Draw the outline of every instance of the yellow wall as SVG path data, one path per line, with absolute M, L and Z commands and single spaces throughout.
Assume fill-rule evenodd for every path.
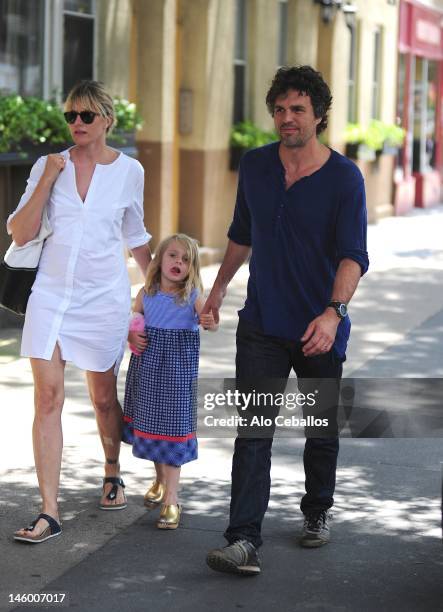
M 326 136 L 329 145 L 340 150 L 342 143 L 342 137 L 347 121 L 347 73 L 349 57 L 349 33 L 345 25 L 342 14 L 338 14 L 334 22 L 330 24 L 324 24 L 319 16 L 318 23 L 318 39 L 319 43 L 317 67 L 330 87 L 333 99 Z
M 372 97 L 371 86 L 374 51 L 374 32 L 377 27 L 381 27 L 382 34 L 381 87 L 380 119 L 386 122 L 395 122 L 395 114 L 397 61 L 398 17 L 398 6 L 388 5 L 382 0 L 371 0 L 370 6 L 363 0 L 357 0 L 358 12 L 359 47 L 358 86 L 358 119 L 360 123 L 367 124 L 371 118 L 371 107 Z
M 319 7 L 310 0 L 288 0 L 288 61 L 290 64 L 309 65 L 315 66 L 317 64 L 318 42 L 318 23 Z
M 233 83 L 232 75 L 233 67 L 233 55 L 230 51 L 234 43 L 234 0 L 182 0 L 183 51 L 181 59 L 181 88 L 192 92 L 192 133 L 181 134 L 181 149 L 198 149 L 217 150 L 228 146 L 232 109 Z
M 176 0 L 135 0 L 134 5 L 138 32 L 137 101 L 138 107 L 144 119 L 144 125 L 139 135 L 140 140 L 147 140 L 159 142 L 172 142 L 174 137 L 175 87 L 175 40 Z
M 234 6 L 233 0 L 182 0 L 181 21 L 183 50 L 180 67 L 181 77 L 180 88 L 190 94 L 191 117 L 192 130 L 188 133 L 180 133 L 180 179 L 179 226 L 181 230 L 193 235 L 205 246 L 222 249 L 226 243 L 226 231 L 233 211 L 236 178 L 229 170 L 228 150 L 230 129 L 232 122 L 233 84 Z
M 356 19 L 358 59 L 357 78 L 357 122 L 367 125 L 371 119 L 372 93 L 372 81 L 374 50 L 374 30 L 379 25 L 382 31 L 381 48 L 380 119 L 388 123 L 395 123 L 398 19 L 398 6 L 387 5 L 384 0 L 373 0 L 369 3 L 364 0 L 354 0 L 357 7 Z M 329 145 L 339 149 L 344 149 L 343 133 L 347 123 L 348 107 L 348 93 L 347 89 L 350 35 L 349 30 L 346 25 L 343 13 L 338 11 L 332 23 L 326 24 L 319 21 L 318 67 L 329 84 L 333 95 L 333 105 L 330 115 L 329 128 L 327 134 Z
M 249 59 L 247 75 L 248 111 L 248 117 L 264 129 L 272 129 L 273 123 L 266 107 L 265 97 L 271 83 L 272 77 L 277 67 L 278 53 L 278 0 L 248 0 L 248 30 L 247 34 L 248 54 Z

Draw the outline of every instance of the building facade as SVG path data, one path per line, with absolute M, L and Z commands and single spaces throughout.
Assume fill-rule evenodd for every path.
M 266 93 L 276 69 L 281 65 L 310 64 L 320 70 L 330 85 L 334 99 L 328 129 L 325 135 L 327 144 L 340 151 L 345 151 L 344 132 L 348 121 L 366 125 L 374 118 L 389 124 L 396 123 L 396 85 L 391 76 L 397 72 L 399 4 L 390 0 L 357 0 L 332 8 L 328 4 L 311 0 L 154 0 L 149 3 L 135 0 L 132 5 L 138 42 L 134 56 L 136 81 L 132 87 L 147 123 L 139 136 L 139 153 L 151 179 L 147 186 L 147 219 L 154 231 L 162 235 L 176 227 L 197 237 L 201 244 L 216 249 L 223 249 L 226 243 L 226 232 L 234 205 L 237 174 L 229 169 L 229 143 L 231 126 L 238 121 L 249 120 L 263 129 L 272 129 L 273 123 L 265 104 Z M 380 154 L 375 162 L 357 161 L 366 179 L 370 222 L 395 212 L 393 183 L 395 155 Z M 157 110 L 152 116 L 152 104 Z
M 398 117 L 409 133 L 401 155 L 380 154 L 375 161 L 357 160 L 366 180 L 370 221 L 440 199 L 441 178 L 441 36 L 435 25 L 441 14 L 437 0 L 421 8 L 415 0 L 346 0 L 340 3 L 318 0 L 32 0 L 0 0 L 0 90 L 61 99 L 78 78 L 99 78 L 111 92 L 136 102 L 145 123 L 137 135 L 138 157 L 146 169 L 145 222 L 157 242 L 166 234 L 179 230 L 194 235 L 207 250 L 209 257 L 219 257 L 226 244 L 226 234 L 235 201 L 237 173 L 229 167 L 230 134 L 233 123 L 248 119 L 263 129 L 272 129 L 273 122 L 266 109 L 265 96 L 275 70 L 281 65 L 310 64 L 320 70 L 330 85 L 334 100 L 325 140 L 332 148 L 345 152 L 344 132 L 348 122 L 366 125 L 374 118 L 393 125 Z M 0 204 L 5 218 L 16 196 L 5 191 L 5 171 L 0 167 Z M 22 168 L 22 181 L 28 170 Z

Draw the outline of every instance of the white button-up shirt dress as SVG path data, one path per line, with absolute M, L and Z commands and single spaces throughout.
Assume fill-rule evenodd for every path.
M 73 363 L 82 369 L 101 372 L 109 370 L 113 366 L 116 375 L 123 355 L 127 336 L 130 311 L 130 286 L 124 254 L 124 244 L 130 249 L 146 244 L 151 236 L 146 232 L 143 221 L 143 200 L 144 170 L 139 162 L 121 153 L 115 161 L 106 165 L 97 164 L 84 203 L 77 192 L 74 165 L 67 150 L 62 153 L 66 158 L 66 165 L 54 184 L 47 206 L 48 216 L 53 232 L 45 241 L 35 282 L 28 302 L 22 338 L 21 356 L 51 360 L 56 343 L 60 346 L 62 359 Z M 39 158 L 32 168 L 26 189 L 15 212 L 25 205 L 31 196 L 45 168 L 46 160 L 46 156 Z

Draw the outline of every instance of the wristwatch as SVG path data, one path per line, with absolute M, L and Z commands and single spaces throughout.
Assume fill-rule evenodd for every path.
M 337 301 L 331 301 L 328 305 L 328 307 L 333 307 L 339 319 L 343 319 L 346 318 L 347 314 L 347 307 L 346 303 L 344 303 Z

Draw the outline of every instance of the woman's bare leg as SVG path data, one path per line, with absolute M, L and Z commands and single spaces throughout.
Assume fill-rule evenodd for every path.
M 93 372 L 89 371 L 86 373 L 90 397 L 95 410 L 97 424 L 105 456 L 105 477 L 118 477 L 120 473 L 119 457 L 122 431 L 122 410 L 117 397 L 116 378 L 113 367 L 105 372 Z M 123 489 L 119 486 L 116 498 L 110 501 L 106 499 L 113 486 L 110 482 L 105 485 L 101 501 L 101 505 L 114 505 L 124 503 L 125 499 Z
M 61 359 L 60 348 L 56 345 L 51 361 L 34 358 L 30 358 L 34 381 L 34 390 L 35 412 L 33 427 L 33 444 L 35 464 L 42 502 L 42 512 L 51 516 L 59 521 L 57 501 L 60 475 L 63 442 L 61 416 L 64 400 L 64 372 L 65 362 Z M 48 527 L 47 521 L 40 519 L 33 530 L 33 536 L 37 536 Z M 16 535 L 27 535 L 27 531 L 19 530 Z

